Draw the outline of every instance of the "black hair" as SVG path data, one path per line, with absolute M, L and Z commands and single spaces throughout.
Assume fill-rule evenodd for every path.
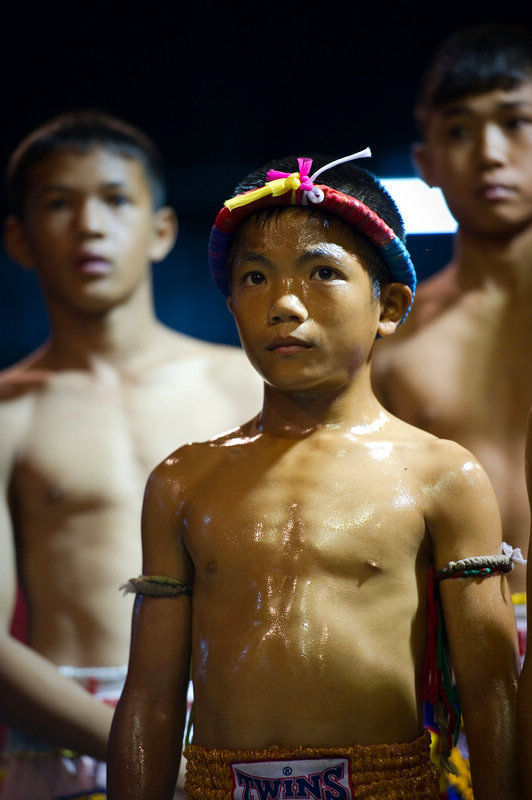
M 47 159 L 51 155 L 63 150 L 73 150 L 77 152 L 84 153 L 96 146 L 100 146 L 109 151 L 126 158 L 136 159 L 142 163 L 152 194 L 153 204 L 156 209 L 164 205 L 166 197 L 165 177 L 161 156 L 155 144 L 146 134 L 128 123 L 105 112 L 97 110 L 81 110 L 66 113 L 52 119 L 29 134 L 12 153 L 7 166 L 6 181 L 7 196 L 10 213 L 22 218 L 28 187 L 28 178 L 33 167 Z
M 532 32 L 526 28 L 500 24 L 484 24 L 463 29 L 452 34 L 442 42 L 434 54 L 423 79 L 415 106 L 415 117 L 419 130 L 423 134 L 431 111 L 451 101 L 469 94 L 476 94 L 496 89 L 511 90 L 527 80 L 532 80 Z
M 324 172 L 316 180 L 317 185 L 321 183 L 350 196 L 355 197 L 377 214 L 395 233 L 404 243 L 406 236 L 403 220 L 393 199 L 378 179 L 370 172 L 347 161 Z M 371 279 L 374 297 L 378 299 L 382 285 L 390 281 L 389 270 L 377 247 L 353 225 L 334 213 L 327 210 L 320 210 L 319 205 L 309 205 L 302 208 L 312 217 L 320 216 L 326 226 L 339 225 L 347 229 L 355 239 L 365 262 Z M 234 189 L 234 196 L 265 185 L 267 172 L 271 169 L 291 173 L 298 170 L 297 157 L 291 156 L 275 160 L 248 174 Z M 258 225 L 264 225 L 269 220 L 295 207 L 290 205 L 266 206 L 251 216 Z M 311 174 L 334 159 L 320 155 L 312 155 Z M 228 264 L 231 264 L 232 258 L 238 238 L 238 229 L 228 255 Z

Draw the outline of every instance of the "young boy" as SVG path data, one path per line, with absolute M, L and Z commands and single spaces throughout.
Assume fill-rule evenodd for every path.
M 532 357 L 532 168 L 532 35 L 530 31 L 502 26 L 483 26 L 460 31 L 445 41 L 436 53 L 423 83 L 415 114 L 423 140 L 413 150 L 420 172 L 430 186 L 439 186 L 458 224 L 451 263 L 419 286 L 415 309 L 401 336 L 376 352 L 374 388 L 386 407 L 403 419 L 433 433 L 460 442 L 476 456 L 489 475 L 501 510 L 504 538 L 527 553 L 529 532 L 528 501 L 523 473 L 524 433 L 528 410 L 532 403 L 532 375 L 529 367 Z M 515 597 L 522 652 L 526 640 L 525 571 L 517 568 L 509 579 Z
M 0 376 L 0 425 L 2 430 L 0 564 L 1 645 L 0 650 L 1 718 L 14 728 L 7 744 L 2 800 L 42 800 L 105 787 L 104 759 L 114 704 L 122 688 L 129 645 L 130 609 L 117 590 L 124 570 L 139 570 L 141 555 L 138 531 L 142 492 L 150 471 L 178 440 L 183 443 L 229 428 L 260 405 L 261 386 L 241 351 L 198 341 L 165 328 L 154 318 L 149 262 L 162 260 L 175 242 L 175 213 L 165 205 L 163 176 L 157 150 L 144 133 L 104 113 L 78 112 L 55 119 L 29 136 L 12 155 L 8 171 L 8 190 L 12 213 L 6 224 L 6 246 L 17 263 L 38 273 L 50 317 L 51 335 L 45 346 Z M 14 604 L 17 573 L 28 607 L 28 641 L 25 645 L 8 634 Z
M 500 552 L 500 523 L 491 486 L 476 460 L 459 446 L 413 428 L 386 413 L 370 388 L 371 356 L 376 337 L 391 335 L 408 310 L 416 280 L 403 241 L 403 226 L 393 201 L 369 173 L 350 165 L 323 172 L 320 161 L 288 159 L 250 175 L 218 215 L 211 239 L 210 260 L 215 281 L 226 295 L 248 357 L 264 379 L 264 405 L 259 415 L 233 433 L 179 450 L 155 469 L 147 485 L 143 513 L 143 576 L 129 584 L 137 593 L 129 672 L 110 736 L 110 799 L 170 797 L 179 761 L 190 658 L 195 692 L 194 744 L 187 748 L 187 789 L 190 800 L 282 798 L 438 798 L 437 774 L 431 765 L 421 710 L 424 656 L 428 637 L 432 654 L 434 593 L 429 591 L 435 567 L 470 743 L 477 798 L 517 798 L 515 740 L 517 662 L 515 627 L 505 578 L 442 580 L 450 560 Z M 510 565 L 496 556 L 485 563 Z

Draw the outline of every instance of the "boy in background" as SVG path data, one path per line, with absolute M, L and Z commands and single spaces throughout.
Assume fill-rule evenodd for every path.
M 7 744 L 2 800 L 46 800 L 57 796 L 105 789 L 105 754 L 113 710 L 125 677 L 130 630 L 130 606 L 117 592 L 125 568 L 136 570 L 141 558 L 138 530 L 143 488 L 149 472 L 177 441 L 184 443 L 232 427 L 260 406 L 260 385 L 239 349 L 198 341 L 164 327 L 155 317 L 152 300 L 151 263 L 165 258 L 176 237 L 176 215 L 165 203 L 164 179 L 159 154 L 149 138 L 125 122 L 100 112 L 77 112 L 58 117 L 32 133 L 13 153 L 8 168 L 8 192 L 11 209 L 5 232 L 7 249 L 17 263 L 38 273 L 50 319 L 51 337 L 40 349 L 2 374 L 0 383 L 1 469 L 0 589 L 1 635 L 0 660 L 1 718 L 13 728 Z M 8 634 L 18 576 L 28 608 L 28 641 L 23 644 Z
M 441 44 L 426 74 L 416 107 L 416 119 L 423 140 L 413 148 L 418 169 L 429 186 L 439 186 L 458 224 L 451 263 L 419 286 L 414 312 L 399 337 L 377 350 L 374 365 L 374 389 L 386 407 L 401 418 L 432 433 L 460 442 L 480 460 L 494 487 L 502 517 L 503 538 L 527 552 L 529 532 L 528 500 L 522 467 L 525 447 L 524 434 L 528 410 L 532 403 L 532 377 L 529 367 L 532 357 L 532 85 L 532 34 L 528 30 L 503 26 L 480 26 L 459 31 Z M 522 653 L 526 642 L 525 573 L 520 568 L 509 577 L 515 603 Z

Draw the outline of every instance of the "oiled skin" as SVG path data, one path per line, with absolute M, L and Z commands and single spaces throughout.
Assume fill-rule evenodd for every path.
M 391 333 L 409 301 L 404 291 L 392 283 L 375 303 L 366 271 L 348 234 L 294 209 L 261 228 L 248 221 L 239 240 L 233 273 L 232 307 L 246 352 L 266 380 L 262 414 L 236 431 L 211 441 L 181 448 L 153 472 L 146 490 L 143 513 L 143 573 L 162 574 L 193 584 L 193 596 L 170 599 L 139 598 L 135 611 L 130 670 L 111 733 L 109 798 L 169 798 L 177 767 L 190 655 L 195 690 L 194 741 L 207 747 L 240 748 L 409 741 L 421 733 L 420 682 L 427 627 L 426 588 L 430 563 L 439 568 L 452 559 L 500 551 L 501 531 L 495 498 L 484 471 L 466 450 L 407 425 L 385 412 L 372 394 L 368 367 L 375 333 Z M 482 582 L 452 581 L 442 587 L 443 603 L 470 742 L 475 789 L 479 798 L 518 798 L 515 749 L 517 661 L 515 624 L 506 578 L 496 577 Z M 485 737 L 488 725 L 497 735 Z

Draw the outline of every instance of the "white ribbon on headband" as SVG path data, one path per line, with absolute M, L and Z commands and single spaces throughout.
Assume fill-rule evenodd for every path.
M 313 184 L 318 176 L 327 170 L 332 168 L 340 164 L 362 158 L 368 158 L 372 156 L 371 149 L 367 146 L 365 149 L 328 163 L 317 170 L 307 179 Z M 313 186 L 312 189 L 304 191 L 303 202 L 304 205 L 308 201 L 315 204 L 321 203 L 324 198 L 323 192 L 319 187 Z

